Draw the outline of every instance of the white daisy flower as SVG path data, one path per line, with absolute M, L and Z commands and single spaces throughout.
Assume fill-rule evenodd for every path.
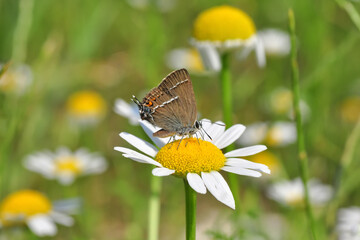
M 264 48 L 262 42 L 257 36 L 255 26 L 251 18 L 244 12 L 240 9 L 225 5 L 211 8 L 200 13 L 194 23 L 193 36 L 191 40 L 191 44 L 198 48 L 204 64 L 207 69 L 214 71 L 218 71 L 221 69 L 220 54 L 227 51 L 242 50 L 240 55 L 244 58 L 254 49 L 257 57 L 258 65 L 261 67 L 265 66 L 266 62 Z
M 290 41 L 290 37 L 288 33 L 284 31 L 277 29 L 264 29 L 258 32 L 258 36 L 261 40 L 263 42 L 264 48 L 266 55 L 273 56 L 277 56 L 281 57 L 286 56 L 290 53 L 291 44 Z
M 237 141 L 237 143 L 238 143 L 245 146 L 257 144 L 262 143 L 266 137 L 269 128 L 269 124 L 265 122 L 257 122 L 247 126 L 247 127 L 245 131 L 242 135 Z
M 252 124 L 248 126 L 242 137 L 237 140 L 237 143 L 244 146 L 262 143 L 274 147 L 281 147 L 289 145 L 296 142 L 297 137 L 297 133 L 296 126 L 294 122 L 279 121 L 273 123 L 261 122 L 257 122 Z
M 49 199 L 40 192 L 32 190 L 20 190 L 9 195 L 0 202 L 0 229 L 19 225 L 26 224 L 34 234 L 41 237 L 46 236 L 52 236 L 56 235 L 57 231 L 56 223 L 66 226 L 71 226 L 75 223 L 72 217 L 60 210 L 57 210 L 55 206 L 51 203 Z
M 98 93 L 94 91 L 90 90 L 82 90 L 74 93 L 68 97 L 66 106 L 66 110 L 70 120 L 74 123 L 81 126 L 89 126 L 96 125 L 101 120 L 105 117 L 107 109 L 106 103 L 103 97 Z
M 238 139 L 245 129 L 243 125 L 238 124 L 231 127 L 225 131 L 225 124 L 218 122 L 213 124 L 208 120 L 202 121 L 203 129 L 212 137 L 211 141 L 206 135 L 205 140 L 194 138 L 184 138 L 180 143 L 180 139 L 167 144 L 169 138 L 155 138 L 152 134 L 158 130 L 145 120 L 140 122 L 145 131 L 153 141 L 160 149 L 159 150 L 151 144 L 131 134 L 124 132 L 120 133 L 121 137 L 140 151 L 138 152 L 128 148 L 120 147 L 115 147 L 114 149 L 123 153 L 123 156 L 138 162 L 150 164 L 156 166 L 151 173 L 156 176 L 163 176 L 174 175 L 180 177 L 186 178 L 190 186 L 198 193 L 205 194 L 207 190 L 218 200 L 231 208 L 235 209 L 235 204 L 233 196 L 228 185 L 219 172 L 221 170 L 237 174 L 255 177 L 260 177 L 264 173 L 270 173 L 269 168 L 265 165 L 253 162 L 240 158 L 248 156 L 264 151 L 267 146 L 259 145 L 237 149 L 224 154 L 219 150 L 228 146 Z
M 338 233 L 338 239 L 341 240 L 359 240 L 360 238 L 360 207 L 357 207 L 353 206 L 355 207 L 343 208 L 338 211 L 337 224 L 336 228 Z
M 33 76 L 31 68 L 27 65 L 24 64 L 15 66 L 1 65 L 0 63 L 0 70 L 5 72 L 1 75 L 0 73 L 0 91 L 5 92 L 14 93 L 20 95 L 21 95 L 28 89 L 31 84 L 33 80 Z
M 128 119 L 130 124 L 133 125 L 139 125 L 139 121 L 140 117 L 138 108 L 136 104 L 134 103 L 128 103 L 122 99 L 121 100 L 120 98 L 115 100 L 115 104 L 114 109 L 115 113 Z
M 280 203 L 285 205 L 292 206 L 303 205 L 305 197 L 304 187 L 302 182 L 300 178 L 297 178 L 291 181 L 285 180 L 273 184 L 268 188 L 267 193 L 268 197 Z M 316 205 L 322 205 L 329 201 L 333 195 L 333 188 L 329 185 L 325 185 L 321 183 L 315 179 L 311 179 L 313 180 L 308 181 L 309 199 L 311 204 Z
M 98 174 L 104 172 L 107 168 L 107 163 L 103 157 L 96 153 L 91 153 L 87 150 L 82 148 L 72 153 L 68 148 L 62 147 L 55 152 L 45 151 L 35 153 L 30 155 L 26 157 L 24 161 L 24 165 L 28 170 L 36 172 L 40 174 L 44 177 L 48 179 L 54 179 L 58 180 L 61 184 L 66 185 L 70 185 L 74 181 L 76 177 L 84 175 Z
M 198 51 L 196 49 L 188 48 L 178 48 L 172 50 L 167 53 L 165 60 L 168 67 L 168 68 L 173 69 L 178 69 L 185 68 L 189 71 L 193 73 L 205 73 L 204 67 L 202 63 L 201 58 Z
M 267 133 L 266 139 L 266 143 L 271 146 L 278 146 L 276 147 L 286 146 L 296 142 L 297 138 L 297 131 L 296 126 L 294 122 L 290 122 L 278 121 L 273 124 L 269 129 Z

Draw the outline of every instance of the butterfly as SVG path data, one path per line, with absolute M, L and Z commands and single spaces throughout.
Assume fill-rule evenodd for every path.
M 180 69 L 172 72 L 163 79 L 159 85 L 151 90 L 146 95 L 141 102 L 134 96 L 132 99 L 138 106 L 141 119 L 146 120 L 152 124 L 161 128 L 161 129 L 154 133 L 153 136 L 162 138 L 177 135 L 182 137 L 194 135 L 198 131 L 200 130 L 202 126 L 201 122 L 197 120 L 197 113 L 196 102 L 192 84 L 188 71 L 185 69 Z

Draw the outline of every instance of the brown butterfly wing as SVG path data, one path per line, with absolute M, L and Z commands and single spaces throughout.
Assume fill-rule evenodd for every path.
M 167 131 L 172 135 L 175 134 L 178 129 L 185 127 L 192 127 L 197 117 L 197 113 L 195 97 L 191 80 L 189 74 L 186 69 L 181 69 L 173 72 L 163 79 L 159 86 L 151 90 L 143 99 L 143 103 L 153 111 L 152 115 L 152 119 L 146 119 L 155 125 Z

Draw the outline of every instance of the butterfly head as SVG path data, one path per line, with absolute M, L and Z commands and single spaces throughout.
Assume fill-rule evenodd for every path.
M 146 120 L 152 122 L 153 119 L 152 114 L 152 110 L 147 106 L 143 104 L 133 95 L 131 99 L 138 107 L 140 116 L 142 120 Z

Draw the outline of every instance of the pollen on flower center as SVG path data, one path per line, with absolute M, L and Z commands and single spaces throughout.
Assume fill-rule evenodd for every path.
M 16 219 L 20 217 L 27 217 L 38 214 L 45 214 L 49 212 L 52 208 L 51 203 L 44 195 L 39 192 L 32 190 L 21 190 L 10 195 L 5 198 L 0 205 L 0 217 L 2 224 L 7 225 L 11 224 L 11 219 Z
M 56 168 L 58 172 L 64 171 L 68 171 L 74 173 L 74 174 L 78 174 L 81 172 L 81 168 L 79 165 L 78 160 L 74 157 L 65 157 L 67 158 L 58 159 L 56 164 Z
M 162 164 L 166 168 L 175 170 L 175 174 L 180 176 L 184 176 L 188 173 L 194 173 L 209 172 L 214 170 L 217 171 L 221 169 L 224 165 L 226 159 L 222 151 L 213 144 L 209 142 L 194 138 L 186 138 L 181 141 L 179 140 L 175 141 L 164 146 L 156 155 L 155 160 Z
M 211 8 L 203 12 L 199 15 L 195 21 L 194 25 L 193 34 L 194 38 L 201 41 L 222 41 L 238 39 L 245 40 L 251 37 L 255 32 L 255 26 L 251 18 L 245 13 L 239 9 L 229 6 L 220 6 Z

